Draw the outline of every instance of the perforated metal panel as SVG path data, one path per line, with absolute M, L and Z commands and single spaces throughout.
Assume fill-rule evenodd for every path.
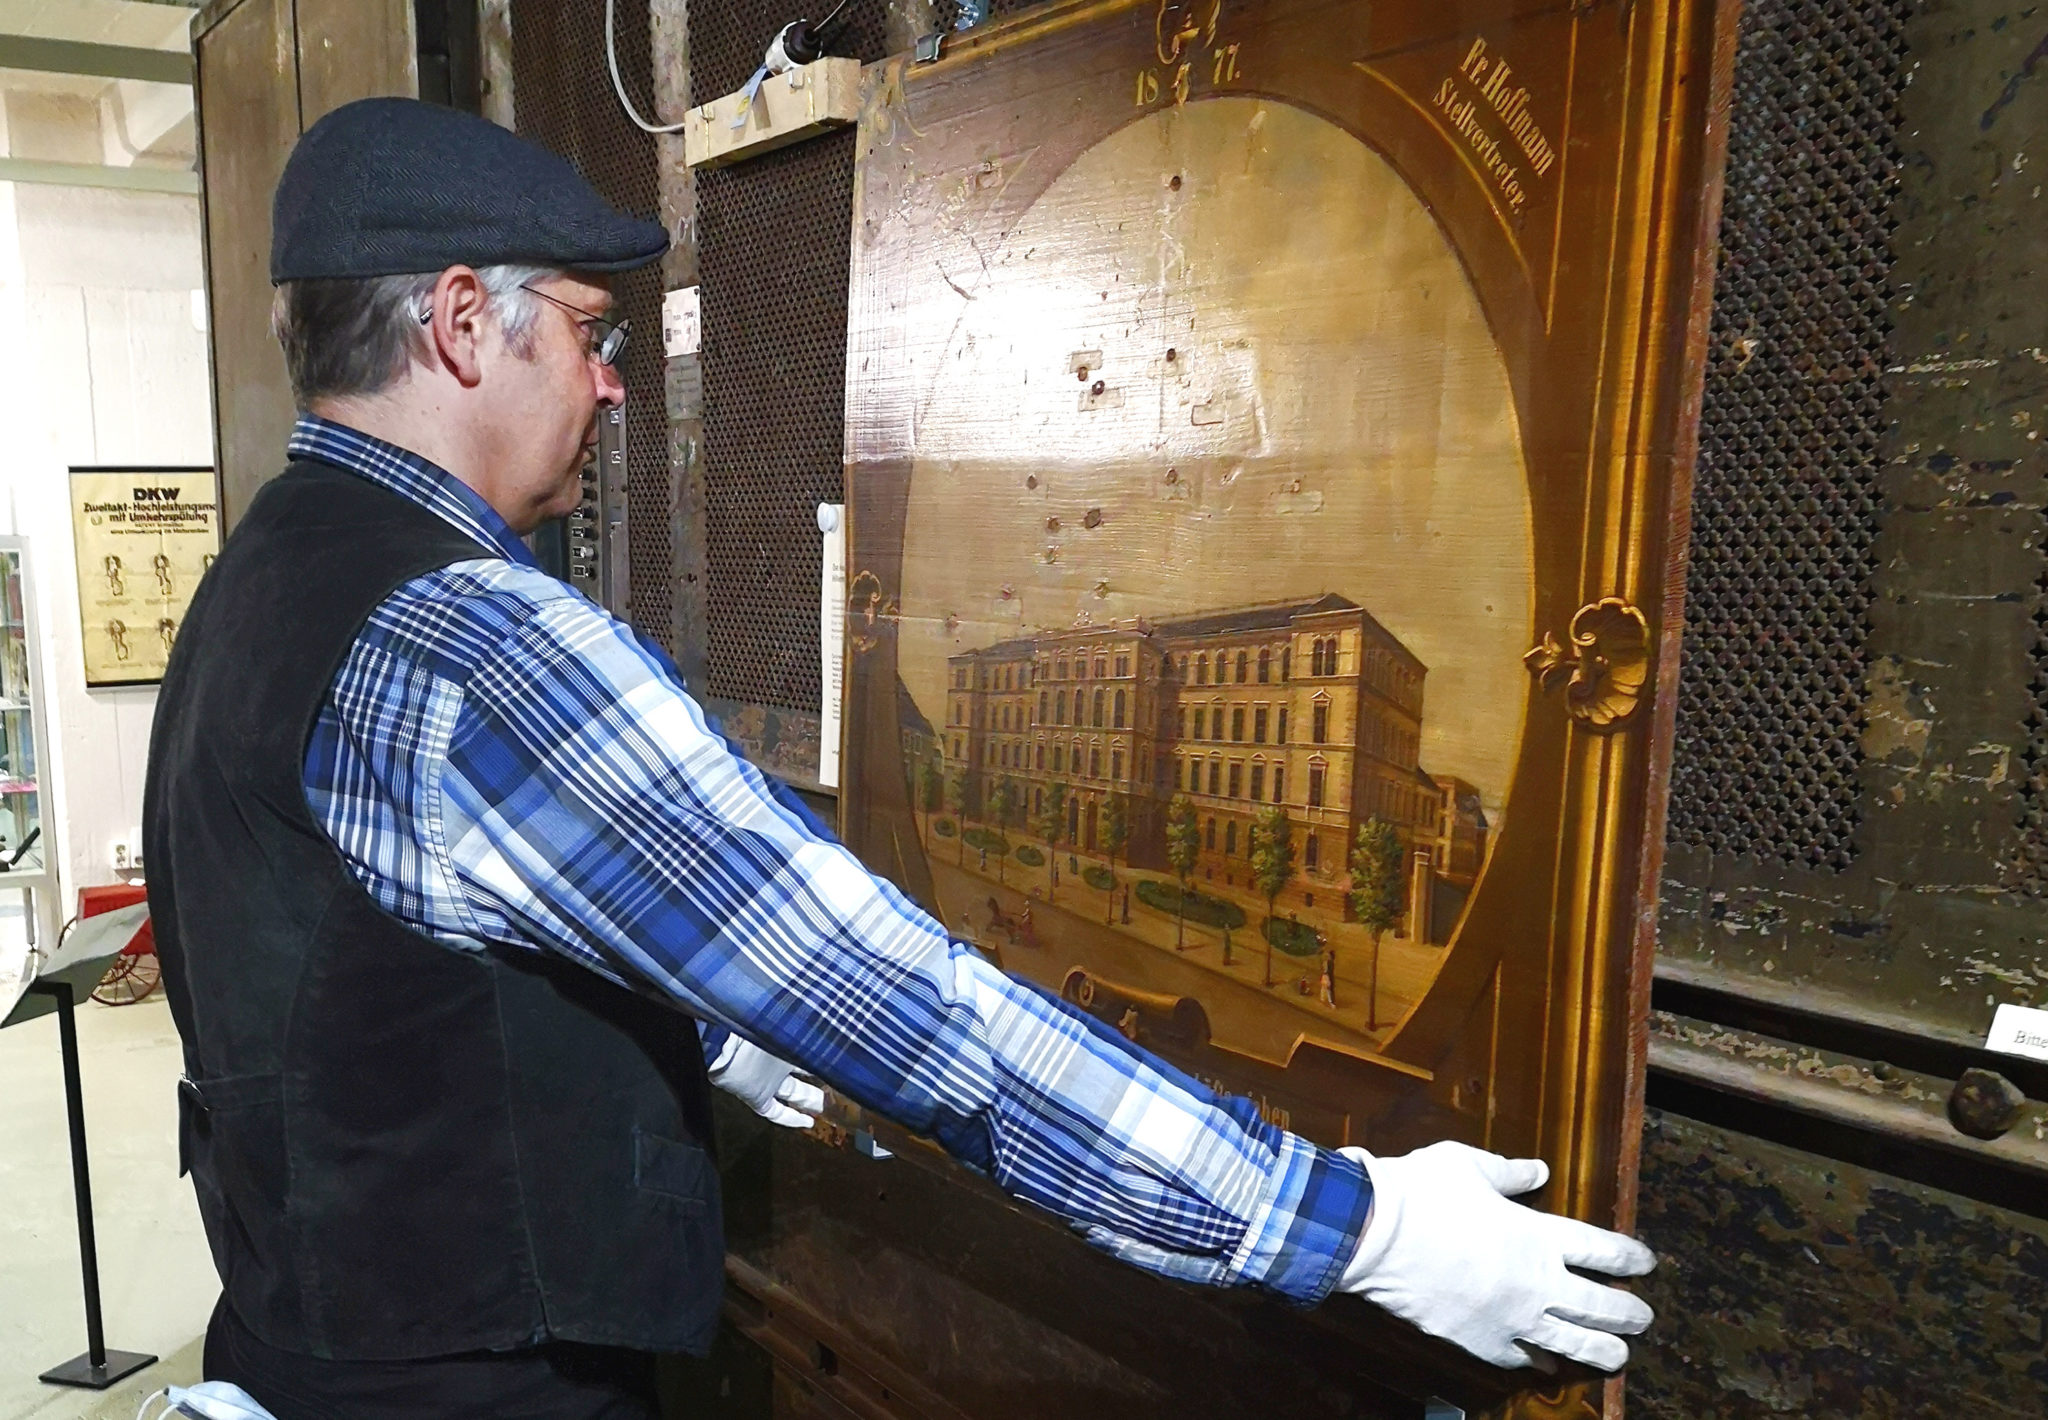
M 815 523 L 816 503 L 841 500 L 847 303 L 855 135 L 850 128 L 698 176 L 707 529 L 707 691 L 717 699 L 816 711 L 820 695 L 817 597 L 821 549 Z M 690 7 L 691 102 L 705 103 L 746 83 L 778 28 L 797 12 L 767 0 L 737 0 Z M 829 37 L 828 52 L 870 61 L 884 56 L 883 0 L 849 0 L 844 18 Z
M 516 131 L 567 157 L 615 207 L 650 217 L 658 211 L 656 143 L 625 117 L 610 86 L 604 59 L 604 5 L 593 3 L 519 6 L 512 29 Z M 637 626 L 666 644 L 672 633 L 673 567 L 671 490 L 661 348 L 661 277 L 658 263 L 614 277 L 614 293 L 620 312 L 634 327 L 622 370 L 628 393 L 626 431 L 630 617 Z M 641 112 L 651 113 L 651 46 L 647 0 L 616 0 L 619 69 Z
M 1877 479 L 1889 332 L 1891 206 L 1899 170 L 1897 98 L 1904 82 L 1906 0 L 1750 0 L 1742 18 L 1721 244 L 1695 492 L 1686 630 L 1669 822 L 1671 841 L 1721 852 L 1839 869 L 1854 853 L 1873 541 L 1878 529 Z

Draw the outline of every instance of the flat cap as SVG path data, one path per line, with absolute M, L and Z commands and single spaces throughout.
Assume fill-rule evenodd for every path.
M 533 264 L 597 272 L 633 269 L 657 259 L 669 244 L 662 225 L 616 212 L 566 160 L 480 117 L 410 98 L 372 98 L 346 104 L 322 117 L 299 139 L 287 162 L 274 196 L 270 271 L 272 283 L 311 278 L 352 278 L 432 272 L 454 265 Z

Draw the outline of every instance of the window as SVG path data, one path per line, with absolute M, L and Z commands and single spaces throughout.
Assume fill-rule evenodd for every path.
M 1111 757 L 1111 778 L 1118 780 L 1123 779 L 1124 765 L 1124 757 L 1122 749 L 1113 749 Z
M 1249 657 L 1247 651 L 1241 650 L 1237 653 L 1236 664 L 1236 681 L 1241 684 L 1247 681 Z
M 961 737 L 955 736 L 953 739 L 953 757 L 957 759 L 961 757 L 963 752 Z
M 1089 755 L 1089 778 L 1101 778 L 1101 753 L 1099 747 L 1091 747 Z
M 1327 702 L 1319 702 L 1313 708 L 1312 731 L 1312 742 L 1318 744 L 1327 743 L 1329 706 Z
M 1121 655 L 1116 658 L 1115 667 L 1115 675 L 1120 678 L 1129 676 L 1129 657 Z
M 1076 679 L 1086 679 L 1087 675 L 1087 662 L 1083 659 L 1077 659 L 1074 663 L 1074 673 Z
M 1067 723 L 1067 692 L 1063 689 L 1057 692 L 1055 703 L 1055 723 L 1063 724 Z
M 1280 680 L 1284 683 L 1290 679 L 1291 659 L 1291 648 L 1283 648 L 1280 660 Z
M 1256 763 L 1251 767 L 1250 778 L 1250 797 L 1254 802 L 1262 801 L 1266 768 L 1263 763 Z
M 1184 653 L 1179 660 L 1177 678 L 1183 683 L 1187 682 L 1189 667 L 1189 657 Z
M 1276 765 L 1273 770 L 1272 783 L 1272 800 L 1276 803 L 1284 802 L 1284 767 Z
M 1037 718 L 1039 723 L 1045 723 L 1048 719 L 1049 696 L 1046 691 L 1041 690 L 1038 695 Z
M 1242 742 L 1245 736 L 1246 716 L 1244 707 L 1240 706 L 1234 708 L 1231 713 L 1231 739 L 1235 742 Z
M 999 728 L 1006 730 L 1009 728 L 1009 717 L 1010 713 L 1008 704 L 999 707 L 998 713 L 999 717 Z
M 1036 787 L 1033 791 L 1033 806 L 1032 811 L 1035 816 L 1042 815 L 1044 810 L 1044 799 L 1043 790 Z
M 1067 679 L 1068 675 L 1068 663 L 1065 659 L 1061 659 L 1056 662 L 1055 670 L 1056 678 L 1063 680 Z
M 1287 741 L 1288 717 L 1288 709 L 1283 706 L 1278 710 L 1275 743 L 1284 745 Z
M 1199 707 L 1194 710 L 1193 731 L 1193 738 L 1198 741 L 1204 738 L 1205 710 Z
M 1309 767 L 1308 804 L 1312 807 L 1320 807 L 1324 803 L 1325 765 L 1314 763 Z
M 1208 654 L 1204 653 L 1197 658 L 1197 684 L 1208 684 L 1209 659 Z
M 1318 868 L 1320 863 L 1319 835 L 1311 830 L 1306 837 L 1304 847 L 1304 863 L 1307 868 L 1313 870 Z
M 1176 722 L 1176 737 L 1180 739 L 1187 739 L 1187 711 L 1185 707 L 1177 709 Z
M 1185 762 L 1176 757 L 1174 772 L 1174 788 L 1177 792 L 1182 791 L 1186 788 L 1185 767 Z
M 1042 771 L 1046 768 L 1045 744 L 1041 743 L 1036 747 L 1035 762 L 1035 768 Z
M 1113 728 L 1124 729 L 1126 720 L 1126 690 L 1119 689 L 1114 692 L 1113 713 Z
M 1106 699 L 1106 692 L 1100 688 L 1094 692 L 1092 710 L 1092 726 L 1098 728 L 1103 727 Z
M 1255 709 L 1253 719 L 1253 742 L 1262 744 L 1267 742 L 1269 714 L 1267 707 L 1261 706 Z
M 1243 773 L 1244 765 L 1240 762 L 1233 762 L 1229 765 L 1228 778 L 1228 795 L 1232 798 L 1241 798 L 1243 789 Z
M 1221 761 L 1211 761 L 1209 765 L 1208 782 L 1208 793 L 1213 796 L 1220 796 L 1221 776 Z
M 999 763 L 1004 767 L 1009 767 L 1009 746 L 1005 744 L 998 745 L 998 755 Z
M 1205 847 L 1212 851 L 1216 848 L 1215 820 L 1211 817 L 1205 821 Z
M 1226 856 L 1235 855 L 1237 850 L 1238 826 L 1235 820 L 1226 822 L 1224 852 Z
M 1272 656 L 1270 648 L 1261 648 L 1258 654 L 1257 663 L 1257 683 L 1264 684 L 1270 681 Z
M 964 689 L 967 685 L 967 672 L 964 667 L 955 669 L 954 682 L 955 688 Z
M 1097 679 L 1106 677 L 1107 665 L 1106 658 L 1101 657 L 1097 657 L 1094 664 L 1094 674 Z

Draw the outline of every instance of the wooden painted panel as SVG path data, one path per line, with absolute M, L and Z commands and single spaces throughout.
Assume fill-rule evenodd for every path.
M 281 353 L 269 329 L 272 288 L 268 276 L 272 198 L 278 176 L 303 127 L 344 102 L 375 95 L 413 95 L 417 85 L 411 0 L 239 0 L 209 8 L 195 24 L 198 119 L 218 461 L 224 524 L 230 528 L 261 483 L 281 470 L 295 409 Z
M 1113 2 L 1063 5 L 953 41 L 936 64 L 891 61 L 868 71 L 856 201 L 847 421 L 853 541 L 842 829 L 853 846 L 997 959 L 1319 1142 L 1398 1150 L 1446 1136 L 1551 1159 L 1547 1207 L 1625 1226 L 1631 1216 L 1645 1003 L 1711 226 L 1716 206 L 1728 28 L 1709 7 Z
M 242 0 L 196 33 L 198 126 L 218 465 L 222 485 L 224 525 L 230 526 L 260 483 L 282 467 L 282 449 L 293 419 L 293 404 L 282 356 L 269 328 L 271 289 L 268 277 L 271 200 L 277 178 L 300 129 L 292 7 L 288 0 Z

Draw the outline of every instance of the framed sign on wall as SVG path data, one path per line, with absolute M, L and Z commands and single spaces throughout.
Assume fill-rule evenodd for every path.
M 1317 1142 L 1396 1152 L 1446 1137 L 1551 1161 L 1545 1208 L 1629 1226 L 1686 529 L 1729 69 L 1730 12 L 1708 3 L 1283 3 L 1279 0 L 1076 0 L 955 41 L 935 63 L 891 60 L 868 71 L 855 196 L 847 408 L 849 659 L 841 823 L 850 845 L 1001 962 Z M 1556 1413 L 1600 1413 L 1603 1388 L 1589 1385 Z
M 191 595 L 220 549 L 220 527 L 215 470 L 202 467 L 93 466 L 70 469 L 70 488 L 86 683 L 91 688 L 159 682 Z

